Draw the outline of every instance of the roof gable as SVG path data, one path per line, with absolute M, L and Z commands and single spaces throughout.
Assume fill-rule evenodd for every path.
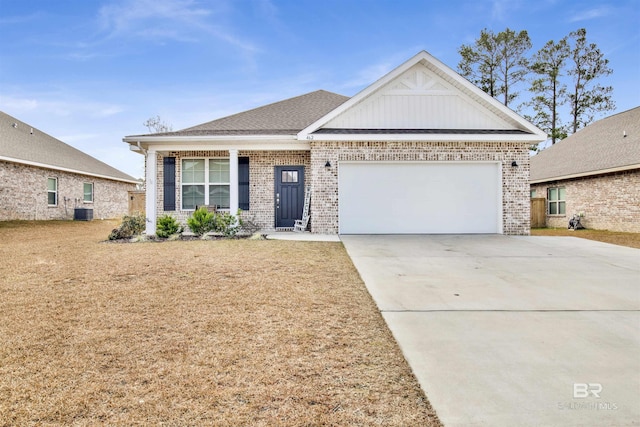
M 0 110 L 0 160 L 3 160 L 35 166 L 65 171 L 103 178 L 134 183 L 138 181 L 134 178 L 43 132 L 5 113 Z
M 477 131 L 486 140 L 493 130 L 498 136 L 513 133 L 519 139 L 538 142 L 546 139 L 546 134 L 485 93 L 426 52 L 422 51 L 371 85 L 337 108 L 315 122 L 298 134 L 298 139 L 313 139 L 314 133 L 343 135 L 350 129 L 370 129 L 367 139 L 373 135 L 391 134 L 412 135 L 408 130 L 415 129 L 419 139 L 438 139 L 440 134 L 451 136 L 457 134 L 470 135 Z M 367 132 L 354 132 L 354 135 L 363 134 Z M 511 136 L 499 136 L 502 140 Z
M 619 113 L 597 121 L 532 157 L 530 163 L 530 182 L 539 182 L 591 175 L 615 171 L 640 168 L 640 106 L 636 108 Z

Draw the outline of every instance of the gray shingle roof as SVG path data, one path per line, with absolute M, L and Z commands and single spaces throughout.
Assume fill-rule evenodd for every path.
M 41 131 L 5 113 L 0 110 L 0 157 L 21 163 L 45 165 L 54 169 L 62 169 L 90 175 L 103 177 L 114 180 L 136 182 L 136 179 Z
M 151 134 L 145 136 L 191 136 L 214 135 L 294 135 L 349 99 L 345 96 L 322 90 L 313 92 L 263 106 L 181 130 L 172 132 Z
M 593 123 L 565 139 L 546 149 L 531 158 L 530 180 L 534 182 L 544 180 L 551 180 L 565 176 L 596 174 L 600 171 L 640 164 L 640 106 L 630 110 L 616 114 Z

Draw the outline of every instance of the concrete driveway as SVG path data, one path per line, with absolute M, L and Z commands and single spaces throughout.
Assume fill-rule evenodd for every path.
M 522 237 L 495 235 L 364 236 L 346 236 L 341 238 L 349 254 L 431 403 L 445 426 L 491 425 L 496 426 L 640 425 L 640 250 L 568 237 Z

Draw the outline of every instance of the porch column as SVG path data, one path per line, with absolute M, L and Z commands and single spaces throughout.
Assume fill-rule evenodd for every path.
M 155 149 L 149 149 L 146 154 L 145 182 L 146 198 L 145 203 L 147 223 L 145 233 L 150 236 L 156 234 L 156 214 L 157 174 L 157 154 Z
M 230 171 L 230 213 L 235 216 L 239 207 L 239 197 L 238 164 L 238 149 L 230 149 L 229 151 L 230 159 L 229 157 Z

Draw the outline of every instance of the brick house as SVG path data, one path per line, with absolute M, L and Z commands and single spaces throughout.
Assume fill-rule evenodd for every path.
M 351 98 L 321 90 L 174 132 L 160 134 L 127 136 L 123 139 L 132 149 L 145 155 L 146 163 L 148 234 L 155 234 L 156 217 L 167 212 L 184 222 L 197 205 L 212 205 L 235 212 L 239 208 L 260 227 L 267 230 L 287 230 L 302 214 L 305 190 L 311 191 L 310 230 L 314 233 L 498 233 L 524 235 L 529 234 L 529 145 L 547 139 L 543 132 L 479 89 L 428 53 L 422 51 Z
M 88 208 L 94 218 L 113 218 L 122 216 L 128 212 L 129 195 L 127 191 L 135 190 L 137 181 L 132 177 L 3 112 L 0 112 L 0 220 L 29 220 L 74 219 L 75 208 Z M 88 218 L 89 214 L 82 214 Z
M 546 225 L 552 227 L 567 227 L 570 218 L 575 214 L 584 214 L 581 223 L 588 228 L 632 232 L 640 232 L 640 106 L 597 121 L 532 157 L 531 162 L 531 196 L 546 198 Z

